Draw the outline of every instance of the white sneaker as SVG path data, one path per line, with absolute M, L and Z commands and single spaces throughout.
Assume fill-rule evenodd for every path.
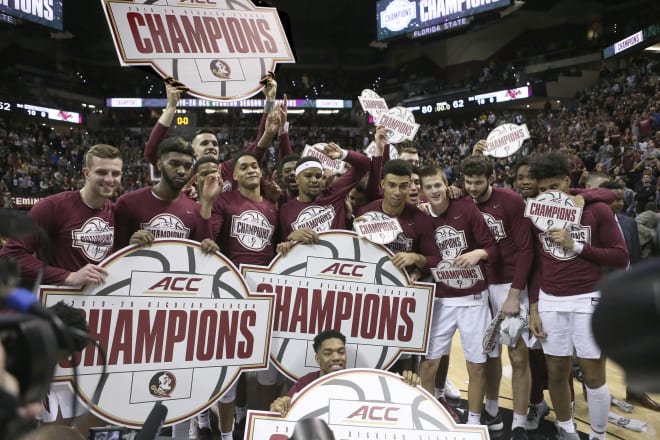
M 451 399 L 460 399 L 461 397 L 461 393 L 457 386 L 448 378 L 447 378 L 445 383 L 444 394 L 446 398 Z

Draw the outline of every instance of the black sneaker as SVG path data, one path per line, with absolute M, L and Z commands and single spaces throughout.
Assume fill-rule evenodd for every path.
M 513 440 L 528 440 L 528 437 L 526 429 L 522 427 L 518 427 L 512 430 L 510 439 Z
M 489 431 L 500 431 L 504 429 L 503 421 L 501 416 L 501 412 L 498 410 L 497 416 L 491 416 L 488 412 L 484 410 L 481 415 L 480 423 L 487 426 Z
M 546 402 L 544 401 L 538 406 L 534 405 L 530 405 L 527 416 L 527 430 L 534 431 L 538 429 L 541 422 L 545 417 L 549 414 L 550 410 Z

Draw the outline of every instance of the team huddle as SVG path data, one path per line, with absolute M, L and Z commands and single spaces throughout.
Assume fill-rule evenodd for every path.
M 346 164 L 342 173 L 329 172 L 318 158 L 293 154 L 289 140 L 285 94 L 283 104 L 277 104 L 275 77 L 264 78 L 266 106 L 255 142 L 230 160 L 219 162 L 220 150 L 215 133 L 202 129 L 190 141 L 166 135 L 185 85 L 170 79 L 166 81 L 168 103 L 146 143 L 145 157 L 159 170 L 161 178 L 155 185 L 124 194 L 114 203 L 110 199 L 119 186 L 122 173 L 121 151 L 111 145 L 95 145 L 85 154 L 85 186 L 78 192 L 64 192 L 42 199 L 28 216 L 49 235 L 51 251 L 41 283 L 72 286 L 103 283 L 107 272 L 97 264 L 114 251 L 131 244 L 148 246 L 158 238 L 182 238 L 200 242 L 203 252 L 223 252 L 233 263 L 267 265 L 279 253 L 285 255 L 294 244 L 316 244 L 322 231 L 348 229 L 367 219 L 396 219 L 403 230 L 388 244 L 393 264 L 408 273 L 411 279 L 435 282 L 435 296 L 428 351 L 419 364 L 420 384 L 442 402 L 458 422 L 486 425 L 491 432 L 504 429 L 498 401 L 502 369 L 499 346 L 484 354 L 483 338 L 494 317 L 522 317 L 525 324 L 506 341 L 512 368 L 513 410 L 512 439 L 527 439 L 527 430 L 536 429 L 549 406 L 534 396 L 534 353 L 542 347 L 547 367 L 547 384 L 557 417 L 557 429 L 561 439 L 579 439 L 573 422 L 569 374 L 574 350 L 582 369 L 589 407 L 590 438 L 604 439 L 611 397 L 605 381 L 605 362 L 591 332 L 591 316 L 600 296 L 596 286 L 605 267 L 625 268 L 630 260 L 622 233 L 609 204 L 615 201 L 615 193 L 606 187 L 571 194 L 568 159 L 559 153 L 522 158 L 517 164 L 515 184 L 519 192 L 493 187 L 493 160 L 483 155 L 484 142 L 477 143 L 473 154 L 462 163 L 463 186 L 450 186 L 443 169 L 434 165 L 421 168 L 415 149 L 400 148 L 394 160 L 395 146 L 387 144 L 388 132 L 382 126 L 375 129 L 373 155 L 347 150 L 332 142 L 322 144 L 317 152 Z M 525 215 L 525 200 L 549 190 L 567 193 L 584 209 L 579 225 L 540 231 Z M 469 379 L 467 416 L 461 419 L 446 402 L 445 395 L 452 340 L 459 331 Z M 39 236 L 8 241 L 0 255 L 17 259 L 24 283 L 34 282 L 42 267 Z M 335 331 L 314 342 L 321 375 L 345 367 L 344 336 Z M 246 398 L 240 382 L 219 401 L 219 424 L 223 439 L 231 438 L 234 422 L 243 418 Z M 288 402 L 278 399 L 280 374 L 272 368 L 258 373 L 258 408 L 285 412 Z M 50 391 L 48 409 L 41 418 L 46 422 L 71 415 L 67 395 L 62 389 Z M 267 150 L 277 139 L 279 161 L 276 176 L 264 176 L 261 165 Z M 190 438 L 210 438 L 210 420 L 206 412 L 191 427 Z M 412 359 L 400 360 L 407 381 L 416 384 Z M 469 275 L 471 283 L 454 282 Z

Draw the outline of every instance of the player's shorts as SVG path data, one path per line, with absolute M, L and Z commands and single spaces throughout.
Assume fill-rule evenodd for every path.
M 73 400 L 74 394 L 71 386 L 67 383 L 52 383 L 48 394 L 44 399 L 44 406 L 41 417 L 37 417 L 43 422 L 50 423 L 57 420 L 58 412 L 60 412 L 63 419 L 69 419 L 74 417 L 73 410 Z M 77 408 L 75 416 L 80 416 L 87 413 L 87 405 L 80 400 L 76 395 L 77 403 Z
M 487 355 L 483 353 L 482 339 L 492 317 L 488 302 L 488 289 L 478 294 L 456 298 L 434 298 L 434 307 L 431 325 L 431 334 L 428 353 L 425 358 L 432 359 L 438 359 L 443 356 L 450 354 L 452 339 L 457 329 L 459 331 L 466 361 L 474 363 L 484 363 L 487 359 Z M 499 354 L 497 347 L 494 351 Z
M 547 337 L 541 340 L 542 347 L 545 354 L 557 356 L 573 356 L 574 348 L 578 358 L 591 359 L 600 359 L 601 351 L 595 340 L 591 325 L 593 311 L 598 302 L 600 296 L 599 292 L 563 297 L 558 297 L 547 294 L 541 290 L 539 294 L 539 315 Z
M 511 283 L 506 283 L 502 284 L 492 284 L 488 286 L 490 300 L 493 316 L 501 309 L 508 296 L 509 291 L 511 287 Z M 521 337 L 528 348 L 539 347 L 538 339 L 528 330 L 523 330 Z M 520 300 L 520 308 L 524 307 L 529 313 L 529 301 L 527 289 L 526 288 L 521 290 L 519 298 Z
M 274 365 L 271 362 L 267 370 L 261 370 L 257 371 L 257 380 L 258 384 L 262 385 L 269 386 L 275 385 L 282 382 L 284 377 Z

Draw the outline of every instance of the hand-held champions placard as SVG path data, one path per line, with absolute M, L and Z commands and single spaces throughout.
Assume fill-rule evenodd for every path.
M 335 174 L 339 174 L 343 173 L 344 169 L 344 161 L 336 159 L 332 159 L 324 154 L 320 151 L 327 145 L 323 143 L 319 143 L 312 145 L 306 145 L 302 153 L 301 157 L 314 157 L 320 161 L 324 169 L 332 170 Z
M 242 276 L 229 260 L 220 254 L 206 255 L 202 253 L 198 243 L 187 240 L 157 240 L 151 247 L 127 247 L 110 256 L 100 264 L 109 272 L 106 282 L 99 286 L 89 286 L 82 291 L 67 287 L 42 286 L 41 295 L 46 307 L 61 301 L 83 310 L 92 334 L 107 351 L 109 376 L 103 388 L 98 406 L 91 406 L 91 412 L 110 423 L 136 428 L 142 425 L 155 402 L 161 402 L 169 409 L 165 424 L 173 424 L 195 415 L 211 405 L 237 380 L 241 370 L 262 369 L 268 365 L 272 296 L 250 294 Z M 102 360 L 96 348 L 90 344 L 83 351 L 77 362 L 81 397 L 88 405 L 102 372 Z M 55 380 L 69 380 L 73 371 L 69 361 L 62 361 L 56 370 Z
M 553 228 L 568 229 L 572 225 L 579 226 L 583 209 L 582 207 L 577 205 L 573 199 L 567 194 L 561 191 L 547 191 L 540 194 L 535 198 L 528 199 L 525 208 L 525 216 L 531 219 L 533 223 L 539 230 L 544 231 Z
M 122 66 L 137 65 L 150 65 L 163 77 L 171 76 L 187 85 L 191 94 L 204 98 L 223 100 L 236 100 L 252 96 L 261 90 L 260 79 L 270 71 L 274 71 L 276 63 L 289 63 L 295 61 L 275 8 L 255 7 L 250 0 L 218 0 L 199 2 L 176 0 L 101 0 Z
M 416 123 L 412 111 L 404 107 L 394 107 L 380 114 L 376 121 L 376 126 L 382 126 L 388 129 L 388 142 L 391 144 L 397 144 L 402 142 L 405 140 L 412 140 L 415 136 L 420 126 L 420 125 Z
M 371 211 L 362 215 L 353 222 L 353 228 L 358 235 L 374 243 L 385 245 L 390 243 L 396 239 L 399 234 L 404 232 L 398 220 L 391 217 L 384 213 L 376 211 Z
M 284 374 L 294 380 L 318 368 L 312 346 L 313 338 L 321 331 L 328 329 L 338 330 L 346 336 L 347 367 L 387 368 L 396 361 L 401 353 L 424 353 L 427 347 L 429 326 L 434 296 L 434 285 L 426 283 L 411 283 L 405 273 L 391 263 L 392 253 L 386 248 L 358 237 L 355 233 L 346 231 L 330 231 L 320 233 L 320 244 L 296 244 L 285 257 L 277 255 L 269 267 L 240 266 L 251 292 L 275 293 L 271 354 L 271 359 Z
M 506 123 L 495 127 L 489 134 L 486 140 L 487 144 L 484 154 L 490 156 L 498 158 L 504 158 L 512 155 L 520 150 L 525 140 L 529 139 L 530 135 L 526 124 L 521 125 Z
M 363 89 L 358 99 L 364 111 L 368 113 L 373 116 L 374 120 L 377 120 L 381 114 L 387 112 L 389 108 L 385 100 L 386 99 L 381 98 L 377 93 L 369 89 Z
M 310 384 L 293 398 L 290 410 L 284 418 L 272 413 L 249 411 L 245 439 L 250 440 L 287 440 L 292 436 L 297 421 L 311 417 L 323 419 L 333 432 L 335 439 L 359 440 L 364 439 L 393 440 L 450 440 L 485 440 L 489 438 L 486 425 L 474 425 L 456 424 L 439 402 L 420 386 L 416 387 L 406 384 L 400 376 L 386 371 L 361 369 L 348 369 L 325 375 Z

